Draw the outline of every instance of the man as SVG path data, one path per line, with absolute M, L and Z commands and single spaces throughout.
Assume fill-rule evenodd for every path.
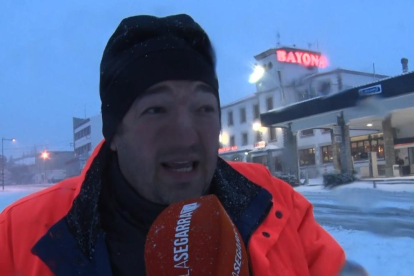
M 275 178 L 262 165 L 242 163 L 227 163 L 218 157 L 220 121 L 219 87 L 215 70 L 215 56 L 209 38 L 200 26 L 187 14 L 162 18 L 139 16 L 124 19 L 108 42 L 101 63 L 100 94 L 102 105 L 103 131 L 105 139 L 95 150 L 81 176 L 69 179 L 18 201 L 3 212 L 0 218 L 0 275 L 145 275 L 144 249 L 147 234 L 153 222 L 169 204 L 209 194 L 216 195 L 240 233 L 249 254 L 249 263 L 252 275 L 270 275 L 331 276 L 338 275 L 345 263 L 345 255 L 340 246 L 314 220 L 310 203 L 285 183 Z

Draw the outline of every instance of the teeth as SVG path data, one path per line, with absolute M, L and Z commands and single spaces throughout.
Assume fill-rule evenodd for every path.
M 191 165 L 190 167 L 177 169 L 172 169 L 173 171 L 178 172 L 189 172 L 193 170 L 193 166 Z
M 168 168 L 176 172 L 189 172 L 193 170 L 194 168 L 194 163 L 190 161 L 186 161 L 184 162 L 174 162 L 168 163 L 166 164 Z

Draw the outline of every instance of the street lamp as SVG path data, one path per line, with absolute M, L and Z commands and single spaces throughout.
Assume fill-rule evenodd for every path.
M 44 162 L 44 179 L 47 184 L 47 182 L 46 163 L 46 159 L 49 159 L 49 152 L 45 151 L 44 150 L 41 154 L 41 158 L 43 158 Z
M 226 132 L 222 132 L 219 136 L 219 142 L 223 145 L 228 145 L 229 143 L 229 136 Z
M 261 128 L 261 124 L 257 122 L 253 124 L 253 130 L 255 131 L 259 131 Z
M 12 139 L 3 138 L 2 136 L 2 161 L 1 159 L 2 167 L 2 189 L 4 190 L 5 185 L 4 178 L 4 167 L 5 163 L 4 156 L 4 141 L 9 141 L 14 142 L 17 140 L 14 138 L 10 138 Z
M 257 65 L 254 68 L 253 73 L 250 75 L 249 80 L 250 83 L 255 83 L 257 82 L 264 76 L 265 72 L 265 68 L 263 66 Z
M 254 123 L 253 123 L 252 129 L 256 132 L 259 132 L 260 137 L 260 141 L 263 141 L 263 133 L 265 132 L 266 128 L 261 126 L 262 125 L 258 122 Z
M 44 161 L 49 158 L 49 153 L 46 151 L 44 151 L 41 155 L 41 156 L 44 160 Z

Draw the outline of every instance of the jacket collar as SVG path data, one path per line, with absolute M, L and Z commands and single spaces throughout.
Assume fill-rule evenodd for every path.
M 71 208 L 66 217 L 69 229 L 74 236 L 80 249 L 88 258 L 92 258 L 93 252 L 98 236 L 103 232 L 100 226 L 100 221 L 98 207 L 98 203 L 100 195 L 102 183 L 102 175 L 107 165 L 106 161 L 110 150 L 108 144 L 104 142 L 99 145 L 98 153 L 95 149 L 95 156 L 91 157 L 86 168 L 84 171 L 84 180 L 80 188 L 79 194 L 75 199 Z

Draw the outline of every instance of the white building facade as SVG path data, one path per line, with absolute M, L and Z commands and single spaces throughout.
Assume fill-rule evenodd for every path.
M 102 119 L 101 114 L 89 118 L 83 119 L 77 118 L 73 118 L 73 122 L 74 148 L 75 154 L 79 159 L 81 168 L 84 167 L 88 158 L 91 154 L 94 148 L 101 142 L 103 138 L 102 131 Z
M 264 74 L 256 83 L 256 92 L 252 95 L 229 104 L 222 106 L 222 132 L 221 137 L 222 147 L 219 152 L 220 156 L 226 160 L 241 161 L 249 161 L 266 165 L 275 174 L 285 171 L 282 167 L 284 143 L 284 132 L 282 128 L 265 128 L 260 126 L 260 114 L 273 110 L 282 108 L 317 97 L 325 97 L 353 87 L 380 80 L 387 76 L 362 72 L 341 69 L 319 72 L 328 65 L 328 60 L 321 53 L 302 49 L 287 47 L 282 47 L 275 49 L 271 49 L 255 56 L 257 66 L 264 68 Z M 308 172 L 311 177 L 333 169 L 332 158 L 332 142 L 330 129 L 311 129 L 301 131 L 297 136 L 297 146 L 300 170 Z M 376 130 L 350 130 L 350 135 L 356 139 L 367 136 L 371 134 L 376 135 Z

